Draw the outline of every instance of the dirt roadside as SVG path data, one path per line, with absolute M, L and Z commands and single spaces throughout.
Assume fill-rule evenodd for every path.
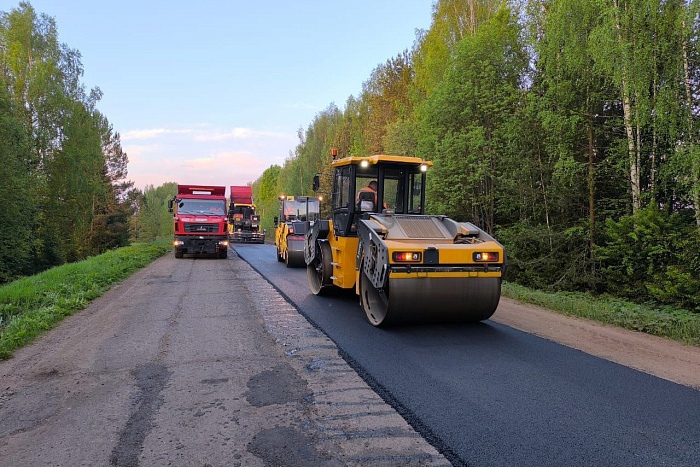
M 503 297 L 498 308 L 491 320 L 605 359 L 689 387 L 700 389 L 700 347 L 684 345 L 675 341 L 578 318 L 563 315 L 537 307 L 523 304 Z

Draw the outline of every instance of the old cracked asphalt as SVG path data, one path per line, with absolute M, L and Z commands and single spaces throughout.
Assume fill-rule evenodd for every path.
M 227 261 L 176 259 L 171 254 L 153 263 L 28 347 L 16 352 L 13 359 L 0 363 L 0 466 L 73 466 L 80 465 L 149 466 L 171 465 L 176 466 L 446 466 L 451 464 L 423 439 L 359 377 L 340 355 L 335 344 L 306 321 L 278 292 L 246 263 L 235 256 Z

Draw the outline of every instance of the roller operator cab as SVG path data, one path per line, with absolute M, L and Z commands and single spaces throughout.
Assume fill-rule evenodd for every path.
M 471 223 L 455 221 L 443 215 L 424 215 L 426 174 L 433 163 L 418 158 L 384 155 L 349 157 L 333 160 L 333 181 L 330 219 L 318 221 L 308 229 L 305 239 L 305 260 L 310 288 L 317 296 L 335 288 L 352 289 L 360 296 L 360 304 L 368 321 L 375 326 L 413 322 L 476 322 L 490 318 L 498 306 L 506 260 L 504 247 L 492 237 Z
M 178 185 L 178 195 L 169 201 L 169 211 L 174 215 L 174 240 L 175 258 L 182 258 L 185 254 L 192 255 L 212 255 L 223 259 L 227 258 L 228 246 L 225 186 Z
M 304 254 L 305 231 L 312 226 L 319 217 L 320 209 L 320 203 L 319 198 L 306 196 L 292 196 L 280 195 L 280 214 L 274 218 L 276 252 L 278 261 L 285 262 L 287 267 L 305 267 Z

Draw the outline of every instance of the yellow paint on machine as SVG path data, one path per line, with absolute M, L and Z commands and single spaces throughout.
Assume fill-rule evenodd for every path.
M 332 262 L 333 268 L 332 279 L 334 285 L 346 289 L 351 288 L 355 286 L 357 277 L 355 268 L 357 249 L 360 238 L 354 237 L 336 237 L 333 233 L 332 222 L 330 228 L 331 233 L 328 238 L 331 249 L 333 261 Z

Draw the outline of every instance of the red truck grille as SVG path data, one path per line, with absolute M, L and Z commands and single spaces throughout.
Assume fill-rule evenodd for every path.
M 213 233 L 218 232 L 218 224 L 200 223 L 184 223 L 184 232 L 191 233 Z

